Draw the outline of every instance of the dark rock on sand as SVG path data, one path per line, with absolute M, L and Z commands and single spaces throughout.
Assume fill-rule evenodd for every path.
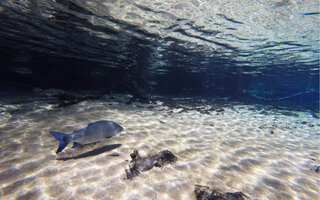
M 195 192 L 197 200 L 249 200 L 249 198 L 241 192 L 229 193 L 231 192 L 223 193 L 218 192 L 215 190 L 210 190 L 209 186 L 195 185 Z
M 89 91 L 85 92 L 83 91 L 80 93 L 64 91 L 59 89 L 45 89 L 35 88 L 33 91 L 34 95 L 49 100 L 51 104 L 56 104 L 56 107 L 63 107 L 79 103 L 80 102 L 88 100 L 92 100 L 101 99 L 103 95 L 100 91 Z
M 222 108 L 218 108 L 217 107 L 216 112 L 223 112 L 226 111 Z
M 313 115 L 311 116 L 317 119 L 320 119 L 320 118 L 319 114 L 315 113 L 310 114 Z
M 173 163 L 177 160 L 177 158 L 172 152 L 168 150 L 164 150 L 155 155 L 153 155 L 146 157 L 141 157 L 139 154 L 138 150 L 134 150 L 134 152 L 130 154 L 131 159 L 129 166 L 130 167 L 125 170 L 126 171 L 127 179 L 131 179 L 140 174 L 141 172 L 149 170 L 153 168 L 154 167 L 159 167 L 161 168 L 168 164 Z
M 313 171 L 317 173 L 320 173 L 320 165 L 315 165 L 310 169 Z

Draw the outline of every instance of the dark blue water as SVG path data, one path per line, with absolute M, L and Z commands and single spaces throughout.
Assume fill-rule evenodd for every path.
M 80 0 L 68 1 L 40 1 L 34 0 L 19 2 L 5 0 L 0 2 L 0 57 L 1 61 L 0 88 L 3 91 L 17 90 L 32 91 L 36 88 L 46 89 L 53 88 L 71 91 L 94 90 L 104 94 L 115 93 L 128 93 L 140 99 L 149 99 L 155 96 L 160 96 L 166 98 L 183 97 L 232 100 L 248 103 L 255 103 L 304 108 L 319 111 L 319 8 L 317 0 L 306 3 L 286 1 L 271 2 L 249 1 L 231 4 L 227 1 L 211 2 L 192 1 L 185 3 L 172 1 L 168 2 L 160 2 L 84 1 Z

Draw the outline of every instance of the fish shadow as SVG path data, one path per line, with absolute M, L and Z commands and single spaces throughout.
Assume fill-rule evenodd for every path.
M 79 159 L 88 157 L 98 155 L 105 152 L 110 151 L 117 148 L 121 146 L 121 144 L 111 144 L 113 145 L 109 145 L 103 146 L 88 152 L 75 156 L 71 157 L 58 158 L 55 160 L 60 160 L 64 161 L 72 159 Z

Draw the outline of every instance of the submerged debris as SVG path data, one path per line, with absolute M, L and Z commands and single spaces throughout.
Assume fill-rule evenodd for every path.
M 311 114 L 313 118 L 320 119 L 320 115 L 316 113 L 312 112 L 314 113 Z
M 140 174 L 141 172 L 149 170 L 153 168 L 154 167 L 159 167 L 161 168 L 168 164 L 175 162 L 177 158 L 172 152 L 168 150 L 164 150 L 155 155 L 153 155 L 146 157 L 141 157 L 139 154 L 138 150 L 134 150 L 133 153 L 130 154 L 131 160 L 128 168 L 125 169 L 126 173 L 127 179 L 131 179 Z
M 231 192 L 224 193 L 220 193 L 213 189 L 214 190 L 210 190 L 209 186 L 195 185 L 195 189 L 194 191 L 196 195 L 197 200 L 249 200 L 249 198 L 241 192 L 229 193 Z

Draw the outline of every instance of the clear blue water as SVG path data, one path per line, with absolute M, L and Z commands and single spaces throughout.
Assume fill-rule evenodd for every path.
M 143 95 L 151 95 L 187 97 L 222 98 L 279 105 L 292 105 L 319 111 L 319 2 L 315 1 L 306 2 L 294 1 L 250 1 L 238 2 L 233 5 L 228 1 L 209 2 L 193 1 L 185 3 L 172 1 L 168 2 L 144 1 L 135 2 L 107 1 L 12 1 L 6 0 L 1 2 L 0 19 L 1 90 L 11 89 L 56 88 L 67 90 L 99 90 L 105 93 L 116 92 L 135 93 L 131 90 L 137 90 Z

